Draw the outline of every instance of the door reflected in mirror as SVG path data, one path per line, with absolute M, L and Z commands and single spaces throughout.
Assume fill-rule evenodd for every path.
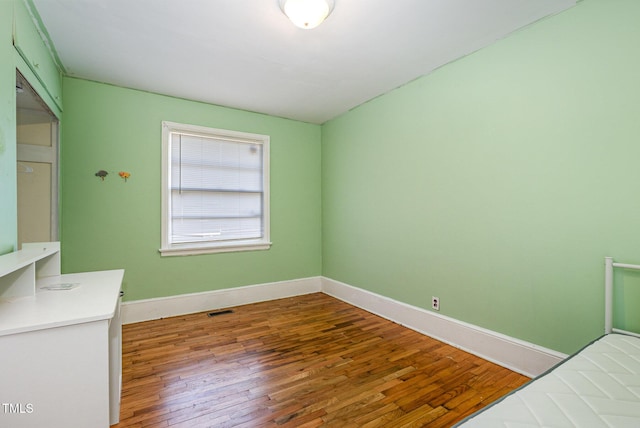
M 16 99 L 17 171 L 18 249 L 25 242 L 45 242 L 58 240 L 58 137 L 59 121 L 24 77 L 16 70 Z

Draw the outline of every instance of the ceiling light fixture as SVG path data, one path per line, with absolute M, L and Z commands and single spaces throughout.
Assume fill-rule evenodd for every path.
M 329 15 L 332 11 L 334 6 L 334 0 L 279 0 L 281 9 L 288 18 L 298 27 L 304 29 L 313 29 L 322 23 Z

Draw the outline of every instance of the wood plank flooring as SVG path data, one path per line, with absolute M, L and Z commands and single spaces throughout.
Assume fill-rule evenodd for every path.
M 481 359 L 321 293 L 230 308 L 234 312 L 211 317 L 201 313 L 123 326 L 123 388 L 119 428 L 158 427 L 185 428 L 216 427 L 394 427 L 447 427 L 526 382 L 528 378 Z

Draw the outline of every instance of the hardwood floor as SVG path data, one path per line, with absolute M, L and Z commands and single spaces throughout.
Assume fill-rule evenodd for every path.
M 527 381 L 525 377 L 323 294 L 319 293 L 231 308 L 233 312 L 209 317 L 206 312 L 123 326 L 123 388 L 119 428 L 156 427 L 188 428 L 213 427 L 447 427 Z

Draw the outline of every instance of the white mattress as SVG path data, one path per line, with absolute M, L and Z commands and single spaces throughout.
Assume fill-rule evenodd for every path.
M 585 427 L 589 428 L 602 427 L 640 427 L 640 338 L 619 334 L 610 334 L 599 339 L 588 346 L 550 371 L 507 396 L 497 403 L 472 416 L 459 425 L 465 428 L 478 427 L 507 427 L 511 428 L 536 427 Z

